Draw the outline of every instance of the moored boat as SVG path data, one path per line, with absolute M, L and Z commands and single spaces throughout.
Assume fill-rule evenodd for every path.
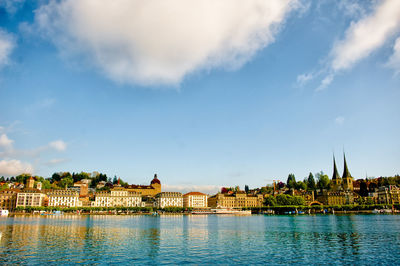
M 9 215 L 9 211 L 7 210 L 1 209 L 0 212 L 0 216 L 8 216 Z
M 251 210 L 239 210 L 224 208 L 215 208 L 217 209 L 203 210 L 197 210 L 192 212 L 192 214 L 225 214 L 242 215 L 251 215 Z

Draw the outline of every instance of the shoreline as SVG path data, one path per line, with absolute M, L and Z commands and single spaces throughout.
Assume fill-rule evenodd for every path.
M 151 216 L 155 217 L 160 216 L 213 216 L 241 216 L 246 217 L 255 215 L 274 216 L 294 216 L 327 215 L 400 215 L 399 212 L 378 213 L 374 213 L 369 210 L 363 210 L 361 211 L 335 211 L 334 213 L 330 212 L 325 213 L 321 212 L 315 213 L 297 213 L 290 214 L 280 213 L 270 214 L 258 213 L 254 213 L 246 215 L 240 214 L 197 214 L 176 212 L 162 213 L 158 213 L 156 216 L 152 213 L 89 213 L 62 213 L 58 214 L 52 213 L 43 214 L 31 213 L 15 213 L 11 212 L 8 216 L 3 217 L 21 217 L 25 216 L 40 217 L 52 217 L 75 216 Z

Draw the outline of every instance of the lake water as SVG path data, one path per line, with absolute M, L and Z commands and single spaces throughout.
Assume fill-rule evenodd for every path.
M 0 264 L 71 264 L 75 263 L 92 264 L 181 264 L 189 263 L 198 264 L 330 264 L 388 264 L 392 265 L 400 263 L 400 215 L 328 215 L 294 216 L 186 216 L 179 215 L 158 217 L 144 216 L 58 216 L 36 217 L 31 216 L 0 218 L 0 231 L 2 235 L 0 242 Z

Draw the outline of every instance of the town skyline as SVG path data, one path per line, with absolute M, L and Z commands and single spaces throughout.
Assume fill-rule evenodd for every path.
M 400 128 L 398 104 L 400 83 L 399 74 L 400 35 L 399 2 L 391 0 L 342 2 L 292 1 L 231 3 L 223 0 L 220 5 L 191 3 L 192 5 L 171 1 L 169 7 L 161 9 L 152 3 L 133 2 L 123 8 L 97 4 L 89 5 L 87 1 L 1 1 L 0 6 L 0 176 L 14 176 L 24 172 L 46 177 L 57 171 L 80 172 L 98 171 L 112 177 L 116 175 L 131 183 L 145 184 L 154 172 L 167 180 L 167 186 L 201 190 L 212 184 L 216 186 L 247 185 L 255 187 L 286 179 L 291 172 L 300 180 L 321 170 L 330 177 L 332 170 L 331 159 L 333 151 L 338 157 L 345 151 L 351 173 L 356 178 L 391 176 L 400 173 L 400 141 L 397 134 Z M 343 160 L 337 160 L 338 169 L 343 169 Z M 164 10 L 173 10 L 175 20 Z

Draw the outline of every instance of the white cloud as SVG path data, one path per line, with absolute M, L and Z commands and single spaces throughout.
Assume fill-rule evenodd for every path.
M 3 66 L 8 64 L 9 62 L 9 57 L 13 49 L 15 44 L 14 37 L 10 34 L 0 28 L 0 68 Z
M 324 60 L 322 69 L 315 73 L 298 75 L 297 79 L 297 83 L 301 85 L 310 80 L 325 74 L 325 76 L 315 91 L 319 91 L 324 89 L 331 84 L 335 77 L 340 71 L 344 71 L 350 69 L 357 63 L 368 56 L 382 46 L 393 37 L 396 33 L 400 31 L 400 1 L 396 0 L 373 1 L 374 5 L 369 9 L 372 11 L 367 14 L 365 8 L 357 3 L 346 1 L 342 1 L 338 6 L 340 10 L 348 9 L 346 12 L 347 15 L 351 15 L 359 20 L 352 22 L 346 31 L 343 39 L 335 43 L 329 54 L 328 58 Z M 395 52 L 388 65 L 395 68 L 396 64 L 396 45 Z
M 18 175 L 24 173 L 30 173 L 32 174 L 34 170 L 31 164 L 27 163 L 24 163 L 18 160 L 1 160 L 0 163 L 0 176 L 13 176 Z
M 300 86 L 302 86 L 314 78 L 314 75 L 311 73 L 306 74 L 308 73 L 304 74 L 301 74 L 297 76 L 297 84 Z
M 4 8 L 8 13 L 12 15 L 15 14 L 18 9 L 21 8 L 25 1 L 26 0 L 1 0 L 0 3 L 0 8 Z
M 221 190 L 221 186 L 211 185 L 192 185 L 188 184 L 184 185 L 169 185 L 165 184 L 164 186 L 163 184 L 163 191 L 178 192 L 186 193 L 189 192 L 200 192 L 211 195 L 216 193 Z
M 397 39 L 393 48 L 393 53 L 389 60 L 387 64 L 387 66 L 394 69 L 396 74 L 400 74 L 400 37 Z
M 64 141 L 60 140 L 57 140 L 49 143 L 49 147 L 54 149 L 58 151 L 65 151 L 67 147 L 67 145 Z
M 291 11 L 297 9 L 301 10 L 302 5 L 296 0 L 218 0 L 190 0 L 138 1 L 114 0 L 102 1 L 80 0 L 65 0 L 58 2 L 52 1 L 36 10 L 35 24 L 43 34 L 54 42 L 64 56 L 80 60 L 84 58 L 112 79 L 124 83 L 137 83 L 145 85 L 160 84 L 175 85 L 180 83 L 185 76 L 196 71 L 218 68 L 229 69 L 237 69 L 250 60 L 255 53 L 273 42 L 287 15 Z
M 345 119 L 343 116 L 338 116 L 337 118 L 336 116 L 335 122 L 336 124 L 341 125 L 344 123 Z
M 3 133 L 3 134 L 0 135 L 0 147 L 6 148 L 7 149 L 11 149 L 14 141 L 10 139 L 9 139 L 7 135 Z
M 329 74 L 322 80 L 320 85 L 319 86 L 316 90 L 316 91 L 320 91 L 323 90 L 331 84 L 334 78 L 334 74 L 332 73 Z
M 382 3 L 377 6 L 372 14 L 363 18 L 357 22 L 351 24 L 346 33 L 344 39 L 336 43 L 333 48 L 332 53 L 333 58 L 331 66 L 334 71 L 344 70 L 349 68 L 362 59 L 370 55 L 375 50 L 383 45 L 387 39 L 400 30 L 400 1 L 396 0 L 386 0 L 379 3 Z
M 346 15 L 352 17 L 360 17 L 364 15 L 365 15 L 366 11 L 363 5 L 361 3 L 364 1 L 360 2 L 357 2 L 353 0 L 342 0 L 337 2 L 339 11 Z
M 67 159 L 63 158 L 54 158 L 56 159 L 52 159 L 46 162 L 45 164 L 49 166 L 53 166 L 56 165 L 61 164 L 67 161 Z

